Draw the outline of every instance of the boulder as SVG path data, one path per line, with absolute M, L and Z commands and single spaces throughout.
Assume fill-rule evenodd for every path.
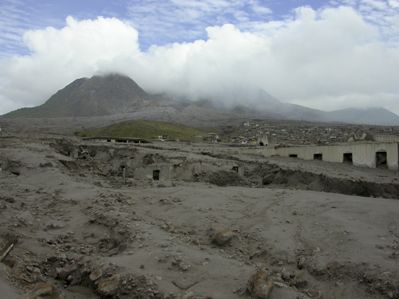
M 99 280 L 97 284 L 97 292 L 99 295 L 107 297 L 108 296 L 113 296 L 117 294 L 119 289 L 120 279 L 121 278 L 117 275 L 113 275 L 113 276 Z

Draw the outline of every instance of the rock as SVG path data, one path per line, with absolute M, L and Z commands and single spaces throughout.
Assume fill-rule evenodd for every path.
M 41 272 L 40 268 L 39 268 L 35 266 L 26 266 L 26 270 L 31 273 L 33 273 L 40 274 Z
M 0 275 L 2 274 L 6 274 L 8 272 L 9 268 L 8 266 L 2 263 L 0 263 Z
M 65 224 L 63 222 L 59 221 L 52 221 L 48 223 L 45 228 L 47 230 L 53 230 L 60 229 L 65 227 Z
M 248 282 L 247 286 L 247 290 L 252 297 L 256 299 L 268 299 L 271 293 L 273 287 L 273 283 L 269 277 L 268 273 L 264 270 L 260 270 L 251 276 L 251 277 Z
M 192 299 L 195 295 L 192 291 L 188 291 L 188 292 L 184 294 L 181 298 L 182 299 Z
M 226 229 L 227 230 L 222 230 L 217 232 L 211 236 L 211 242 L 219 246 L 224 246 L 228 244 L 232 240 L 235 235 L 235 233 L 230 230 Z
M 305 288 L 308 284 L 308 282 L 304 279 L 297 278 L 299 279 L 295 279 L 293 282 L 293 284 L 296 288 L 301 289 Z
M 276 285 L 276 289 L 274 289 L 273 294 L 271 297 L 274 298 L 280 298 L 299 299 L 310 299 L 310 297 L 299 291 L 293 288 L 291 288 L 283 284 L 281 288 L 279 285 L 275 284 Z
M 305 257 L 302 256 L 298 258 L 297 261 L 297 268 L 300 270 L 304 268 L 306 261 Z
M 7 197 L 1 197 L 0 199 L 5 201 L 6 202 L 11 203 L 15 203 L 15 198 L 6 196 Z
M 80 283 L 82 276 L 76 264 L 70 264 L 60 268 L 56 268 L 56 270 L 57 278 L 66 282 L 71 285 L 75 285 Z
M 286 282 L 291 280 L 294 276 L 295 278 L 295 274 L 291 273 L 287 270 L 284 267 L 281 272 L 281 277 L 285 282 L 286 280 Z
M 281 288 L 289 288 L 289 286 L 283 283 L 279 282 L 274 282 L 273 284 L 278 287 Z
M 117 275 L 113 275 L 113 276 L 99 280 L 97 285 L 97 289 L 96 289 L 99 295 L 104 296 L 113 296 L 117 294 L 119 287 L 120 277 Z
M 42 168 L 53 167 L 53 164 L 50 162 L 46 162 L 44 163 L 40 163 L 39 166 L 40 167 Z
M 179 258 L 175 258 L 171 263 L 171 265 L 177 268 L 181 271 L 184 272 L 188 271 L 191 267 L 192 266 L 184 262 Z
M 51 284 L 45 283 L 40 283 L 36 284 L 33 290 L 28 294 L 28 298 L 38 298 L 38 297 L 51 295 L 53 292 L 53 287 Z
M 98 268 L 93 270 L 90 273 L 89 277 L 90 281 L 94 282 L 95 281 L 96 281 L 101 278 L 101 277 L 103 274 L 102 270 Z
M 16 218 L 19 222 L 21 224 L 25 226 L 29 226 L 33 225 L 34 219 L 34 218 L 30 212 L 28 211 L 24 211 L 20 213 L 16 216 Z
M 41 282 L 36 284 L 32 290 L 27 294 L 26 298 L 29 299 L 40 299 L 44 298 L 53 299 L 64 299 L 64 296 L 51 284 L 45 282 Z

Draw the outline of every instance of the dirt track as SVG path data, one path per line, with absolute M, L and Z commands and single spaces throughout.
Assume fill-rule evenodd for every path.
M 399 298 L 399 201 L 393 199 L 362 197 L 320 191 L 340 192 L 340 188 L 325 190 L 325 183 L 303 173 L 323 175 L 328 179 L 338 179 L 342 182 L 359 181 L 361 192 L 377 172 L 367 169 L 353 169 L 352 177 L 317 173 L 319 164 L 282 160 L 263 160 L 257 157 L 228 155 L 223 149 L 211 148 L 213 156 L 182 147 L 182 151 L 125 146 L 112 146 L 56 142 L 52 139 L 31 139 L 21 142 L 19 138 L 1 139 L 0 155 L 2 166 L 0 177 L 0 251 L 12 242 L 15 246 L 0 269 L 0 287 L 3 292 L 6 284 L 16 288 L 18 294 L 28 294 L 32 299 L 41 291 L 47 291 L 48 298 L 168 298 L 256 298 L 247 289 L 251 275 L 264 269 L 267 277 L 259 282 L 273 284 L 269 298 Z M 377 170 L 379 177 L 365 194 L 395 198 L 397 173 Z M 156 168 L 161 170 L 161 181 L 152 181 L 152 171 Z M 125 166 L 126 184 L 123 178 L 121 164 Z M 307 165 L 297 169 L 298 162 Z M 238 172 L 231 169 L 238 165 Z M 289 170 L 296 176 L 288 176 Z

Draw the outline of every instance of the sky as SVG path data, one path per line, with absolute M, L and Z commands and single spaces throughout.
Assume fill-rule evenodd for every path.
M 399 114 L 399 0 L 232 0 L 145 0 L 68 0 L 0 0 L 0 114 L 22 107 L 29 107 L 41 104 L 57 91 L 77 78 L 112 72 L 128 75 L 146 90 L 155 93 L 164 92 L 193 99 L 218 98 L 229 104 L 228 95 L 238 89 L 264 90 L 280 100 L 325 110 L 332 110 L 351 107 L 384 107 Z

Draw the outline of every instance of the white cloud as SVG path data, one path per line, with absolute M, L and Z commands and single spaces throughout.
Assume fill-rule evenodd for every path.
M 16 56 L 0 60 L 0 95 L 14 102 L 15 107 L 36 105 L 44 100 L 52 93 L 78 77 L 89 76 L 102 70 L 106 70 L 105 66 L 109 66 L 120 61 L 127 61 L 131 64 L 135 57 L 141 54 L 138 48 L 138 33 L 134 28 L 116 19 L 99 18 L 95 20 L 78 21 L 68 16 L 66 26 L 60 30 L 50 27 L 42 30 L 28 31 L 22 38 L 32 54 L 24 56 Z M 1 100 L 0 111 L 4 113 L 6 109 Z
M 380 28 L 375 24 L 367 22 L 361 14 L 352 8 L 340 6 L 316 11 L 309 7 L 298 8 L 292 17 L 278 22 L 259 22 L 251 32 L 241 30 L 235 25 L 228 25 L 207 27 L 207 39 L 159 46 L 154 45 L 147 51 L 140 50 L 137 30 L 129 23 L 113 18 L 101 18 L 79 21 L 68 17 L 66 27 L 59 29 L 49 28 L 27 32 L 24 37 L 24 41 L 31 51 L 30 55 L 0 59 L 0 112 L 5 112 L 13 108 L 40 104 L 53 93 L 78 77 L 87 76 L 100 72 L 115 71 L 129 75 L 147 90 L 153 92 L 165 91 L 197 98 L 231 93 L 233 88 L 249 86 L 262 89 L 285 101 L 292 101 L 319 108 L 332 109 L 350 106 L 384 106 L 399 113 L 399 48 L 397 44 L 383 38 Z
M 389 7 L 386 5 L 388 5 L 385 1 L 377 0 L 362 0 L 362 4 L 363 4 L 370 7 L 374 9 L 381 10 L 385 10 Z
M 388 0 L 388 4 L 393 8 L 394 8 L 398 9 L 399 7 L 399 0 Z
M 399 38 L 398 33 L 399 29 L 395 20 L 399 15 L 399 0 L 334 0 L 329 2 L 330 5 L 337 6 L 343 5 L 352 7 L 358 11 L 366 21 L 377 26 L 380 32 L 381 37 L 392 42 L 399 43 Z
M 5 55 L 4 54 L 13 50 L 17 47 L 21 45 L 22 40 L 21 38 L 23 31 L 26 27 L 21 25 L 23 19 L 29 19 L 29 13 L 23 9 L 22 4 L 17 0 L 5 0 L 0 3 L 0 47 L 3 49 L 1 54 Z
M 23 46 L 23 41 L 22 37 L 24 32 L 33 28 L 41 28 L 46 23 L 51 22 L 45 17 L 41 16 L 40 12 L 43 10 L 43 3 L 36 1 L 33 6 L 22 0 L 0 0 L 0 56 L 7 56 L 10 54 L 20 51 Z M 51 23 L 55 23 L 53 20 Z
M 312 105 L 312 107 L 328 111 L 336 110 L 338 105 L 339 108 L 366 107 L 389 107 L 393 110 L 399 111 L 399 100 L 398 93 L 394 94 L 379 92 L 381 93 L 368 94 L 362 93 L 349 93 L 341 95 L 324 95 L 303 99 L 294 100 L 291 102 L 301 105 Z
M 250 29 L 255 20 L 265 19 L 272 12 L 270 8 L 265 5 L 264 1 L 256 0 L 168 0 L 162 1 L 152 0 L 148 0 L 144 3 L 141 1 L 131 1 L 128 7 L 128 12 L 129 16 L 146 41 L 150 41 L 158 43 L 179 40 L 193 40 L 203 37 L 204 28 L 211 26 L 222 25 L 226 23 L 232 23 L 241 28 Z

